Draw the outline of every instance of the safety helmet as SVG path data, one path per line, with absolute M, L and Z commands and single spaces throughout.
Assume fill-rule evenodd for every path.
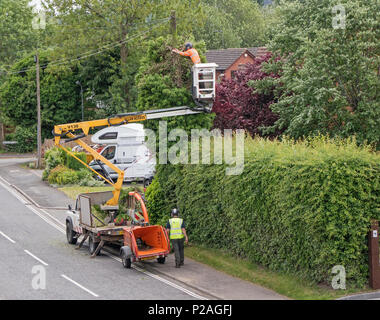
M 179 210 L 177 208 L 173 208 L 175 209 L 172 209 L 171 214 L 171 216 L 179 216 Z
M 189 50 L 189 49 L 193 48 L 193 47 L 192 43 L 189 42 L 185 44 L 185 50 Z

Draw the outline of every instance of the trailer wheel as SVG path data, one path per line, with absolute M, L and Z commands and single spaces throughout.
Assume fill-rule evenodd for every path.
M 160 264 L 165 264 L 165 262 L 166 258 L 164 257 L 159 257 L 158 259 L 157 257 L 157 262 Z
M 131 258 L 122 257 L 122 263 L 124 267 L 125 268 L 126 268 L 130 269 L 131 267 Z
M 71 224 L 68 220 L 66 223 L 66 234 L 68 243 L 74 245 L 76 244 L 78 239 L 76 237 L 76 233 L 73 229 Z
M 90 236 L 89 239 L 89 252 L 91 255 L 96 251 L 97 247 L 99 244 L 99 242 L 96 242 L 94 241 L 92 236 Z M 99 255 L 101 250 L 100 249 L 97 255 Z

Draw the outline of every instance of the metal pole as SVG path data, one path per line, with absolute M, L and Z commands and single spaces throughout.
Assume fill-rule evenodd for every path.
M 82 121 L 84 121 L 84 105 L 83 92 L 83 88 L 81 84 L 81 96 L 82 110 Z
M 172 42 L 173 42 L 172 44 L 173 46 L 177 46 L 177 24 L 176 15 L 176 11 L 172 10 L 174 11 L 171 11 L 171 17 L 170 15 L 171 24 L 170 22 L 172 37 L 173 35 Z
M 81 103 L 82 119 L 82 123 L 84 120 L 84 104 L 83 91 L 83 87 L 80 81 L 76 81 L 76 84 L 80 86 L 81 88 Z
M 39 55 L 38 50 L 37 50 L 35 58 L 36 66 L 36 76 L 37 96 L 37 168 L 41 170 L 42 160 L 41 162 L 42 156 L 41 144 L 42 146 L 41 139 L 41 111 L 40 90 L 40 72 L 39 59 Z

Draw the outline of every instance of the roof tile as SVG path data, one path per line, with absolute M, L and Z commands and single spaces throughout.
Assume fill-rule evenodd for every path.
M 256 57 L 263 55 L 266 51 L 266 47 L 253 47 L 249 48 L 235 48 L 215 50 L 210 50 L 206 52 L 206 57 L 208 62 L 218 64 L 218 70 L 225 70 L 231 65 L 247 50 Z

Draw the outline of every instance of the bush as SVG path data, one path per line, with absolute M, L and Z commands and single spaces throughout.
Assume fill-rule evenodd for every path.
M 75 170 L 79 170 L 85 168 L 85 166 L 75 158 L 68 154 L 66 154 L 66 158 L 65 163 L 68 168 Z M 73 154 L 85 163 L 87 163 L 87 158 L 86 153 L 82 152 L 73 152 Z
M 48 182 L 55 184 L 63 184 L 78 183 L 82 186 L 99 186 L 103 184 L 98 182 L 92 177 L 92 173 L 86 168 L 77 160 L 69 155 L 61 149 L 56 147 L 53 147 L 45 152 L 45 158 L 44 156 L 46 167 L 42 175 L 43 180 L 47 180 L 50 174 L 51 170 L 59 166 L 63 166 L 67 169 L 75 170 L 75 174 L 72 172 L 66 173 L 58 178 L 61 182 L 58 181 L 56 176 L 54 173 L 52 178 L 49 179 L 54 182 Z M 82 152 L 83 153 L 73 153 L 83 161 L 86 162 L 86 154 Z M 63 169 L 61 167 L 58 171 Z
M 356 141 L 331 140 L 320 137 L 303 142 L 279 141 L 270 142 L 262 139 L 248 140 L 246 144 L 245 170 L 241 176 L 225 176 L 225 165 L 203 166 L 159 166 L 155 180 L 148 189 L 147 196 L 151 216 L 157 221 L 167 219 L 173 206 L 178 207 L 188 226 L 188 232 L 192 241 L 212 247 L 225 249 L 276 271 L 296 274 L 300 277 L 319 283 L 330 283 L 332 276 L 331 269 L 336 265 L 343 265 L 346 269 L 348 286 L 365 287 L 369 277 L 367 234 L 371 219 L 380 219 L 380 156 L 371 152 L 368 147 L 357 147 Z
M 81 186 L 102 186 L 105 184 L 100 181 L 96 181 L 92 176 L 91 172 L 86 169 L 82 169 L 78 171 L 71 169 L 61 165 L 60 165 L 55 168 L 51 170 L 49 175 L 47 179 L 50 184 L 63 185 L 73 184 L 77 184 Z
M 67 171 L 67 168 L 65 166 L 61 165 L 59 165 L 51 170 L 49 174 L 47 179 L 50 184 L 58 184 L 58 178 L 63 172 Z
M 9 145 L 6 147 L 8 151 L 13 152 L 24 153 L 33 152 L 37 147 L 37 132 L 35 127 L 26 127 L 18 126 L 20 127 L 16 127 L 16 129 L 14 133 L 7 135 L 7 140 L 12 141 L 17 141 L 17 144 L 11 145 Z
M 274 95 L 275 87 L 266 88 L 265 92 L 256 92 L 252 85 L 258 81 L 264 79 L 271 81 L 279 76 L 278 75 L 264 71 L 262 66 L 271 59 L 271 54 L 267 54 L 254 60 L 254 63 L 245 65 L 245 67 L 237 72 L 232 79 L 223 78 L 217 86 L 216 98 L 212 108 L 216 115 L 214 122 L 214 127 L 222 130 L 227 129 L 244 129 L 251 134 L 252 138 L 256 135 L 273 137 L 281 135 L 281 130 L 276 130 L 272 132 L 263 132 L 264 128 L 271 126 L 278 120 L 278 116 L 269 107 L 275 102 Z
M 65 163 L 65 153 L 62 149 L 55 147 L 53 147 L 45 152 L 44 156 L 45 164 L 45 169 L 43 173 L 43 180 L 47 179 L 50 173 L 50 171 L 58 166 L 63 166 Z

